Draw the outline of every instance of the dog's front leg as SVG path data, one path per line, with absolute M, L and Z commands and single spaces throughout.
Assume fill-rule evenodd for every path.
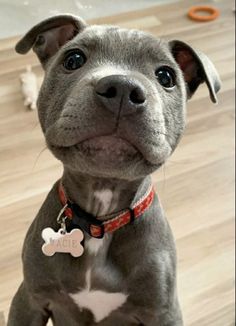
M 170 307 L 169 311 L 161 313 L 160 311 L 156 312 L 151 312 L 146 309 L 136 309 L 135 307 L 126 309 L 123 311 L 115 311 L 109 315 L 106 319 L 103 320 L 95 326 L 183 326 L 182 314 L 179 308 L 178 301 L 176 305 L 172 310 Z
M 22 283 L 14 297 L 11 306 L 7 326 L 46 326 L 49 316 L 42 308 L 42 310 L 35 304 L 25 288 L 24 284 Z
M 144 325 L 140 322 L 132 315 L 128 313 L 124 313 L 119 311 L 118 311 L 111 313 L 108 317 L 104 319 L 100 322 L 95 325 L 97 326 L 142 326 Z
M 158 319 L 152 319 L 151 322 L 149 317 L 148 319 L 150 320 L 140 320 L 139 318 L 135 319 L 132 319 L 128 316 L 123 315 L 122 317 L 118 314 L 119 315 L 115 314 L 105 319 L 101 322 L 95 325 L 98 326 L 183 326 L 183 322 L 181 318 L 177 318 L 176 320 L 162 321 Z

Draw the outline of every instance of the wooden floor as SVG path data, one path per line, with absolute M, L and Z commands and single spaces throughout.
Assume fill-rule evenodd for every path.
M 233 1 L 186 1 L 98 20 L 95 23 L 109 23 L 144 29 L 169 39 L 181 39 L 204 51 L 214 62 L 223 80 L 223 87 L 219 97 L 219 106 L 215 107 L 209 100 L 207 88 L 203 85 L 188 106 L 188 126 L 184 137 L 178 148 L 167 164 L 152 177 L 163 204 L 176 238 L 179 259 L 178 270 L 178 279 L 179 293 L 186 326 L 234 326 L 234 85 L 234 22 Z M 0 322 L 3 326 L 3 314 L 7 315 L 11 299 L 22 279 L 22 275 L 20 254 L 25 233 L 52 184 L 61 174 L 62 170 L 60 165 L 45 148 L 36 113 L 27 111 L 23 106 L 20 90 L 19 75 L 27 64 L 32 64 L 40 82 L 42 78 L 42 71 L 33 55 L 17 56 L 12 49 L 18 38 L 0 40 L 0 257 Z M 186 17 L 187 7 L 196 4 L 212 3 L 221 9 L 221 17 L 213 23 L 195 23 Z

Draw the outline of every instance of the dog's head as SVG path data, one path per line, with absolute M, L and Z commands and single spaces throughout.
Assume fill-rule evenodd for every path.
M 185 43 L 178 41 L 166 42 L 138 30 L 128 30 L 112 26 L 87 26 L 83 20 L 71 15 L 60 15 L 48 19 L 33 27 L 17 44 L 16 51 L 23 54 L 33 48 L 45 70 L 45 76 L 38 100 L 39 119 L 49 148 L 53 153 L 67 168 L 96 176 L 119 178 L 132 180 L 149 174 L 162 165 L 175 148 L 185 128 L 185 104 L 187 99 L 191 97 L 201 83 L 207 83 L 212 101 L 216 103 L 216 94 L 220 87 L 219 77 L 211 61 L 203 54 L 195 51 Z

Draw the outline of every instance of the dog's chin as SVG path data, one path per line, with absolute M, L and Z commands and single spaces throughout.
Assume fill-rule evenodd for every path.
M 127 173 L 132 174 L 132 166 L 143 164 L 141 162 L 145 161 L 140 151 L 132 144 L 126 140 L 119 137 L 111 136 L 99 136 L 85 140 L 69 147 L 57 146 L 49 146 L 55 156 L 62 161 L 64 165 L 68 166 L 73 169 L 78 169 L 79 171 L 101 176 L 117 177 Z
M 129 161 L 136 157 L 139 153 L 137 149 L 133 145 L 127 141 L 119 137 L 111 136 L 101 136 L 86 140 L 76 145 L 75 147 L 82 155 L 90 160 L 96 162 L 96 164 L 111 165 Z

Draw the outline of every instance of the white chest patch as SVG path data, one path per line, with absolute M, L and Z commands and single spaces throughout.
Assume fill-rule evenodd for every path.
M 123 305 L 126 301 L 128 296 L 122 293 L 110 293 L 99 290 L 94 290 L 96 291 L 91 290 L 91 269 L 86 274 L 86 288 L 79 292 L 74 294 L 70 294 L 70 296 L 79 307 L 81 309 L 85 308 L 89 310 L 93 313 L 96 323 L 100 322 L 102 320 L 110 315 L 112 311 L 116 310 Z
M 91 254 L 97 255 L 97 254 L 99 250 L 103 245 L 104 241 L 104 238 L 100 239 L 93 238 L 89 239 L 89 240 L 85 242 L 85 247 L 89 252 Z
M 105 190 L 97 191 L 94 192 L 94 196 L 98 199 L 102 206 L 100 212 L 99 210 L 99 215 L 103 215 L 107 214 L 109 207 L 110 207 L 113 196 L 112 190 L 106 189 Z

